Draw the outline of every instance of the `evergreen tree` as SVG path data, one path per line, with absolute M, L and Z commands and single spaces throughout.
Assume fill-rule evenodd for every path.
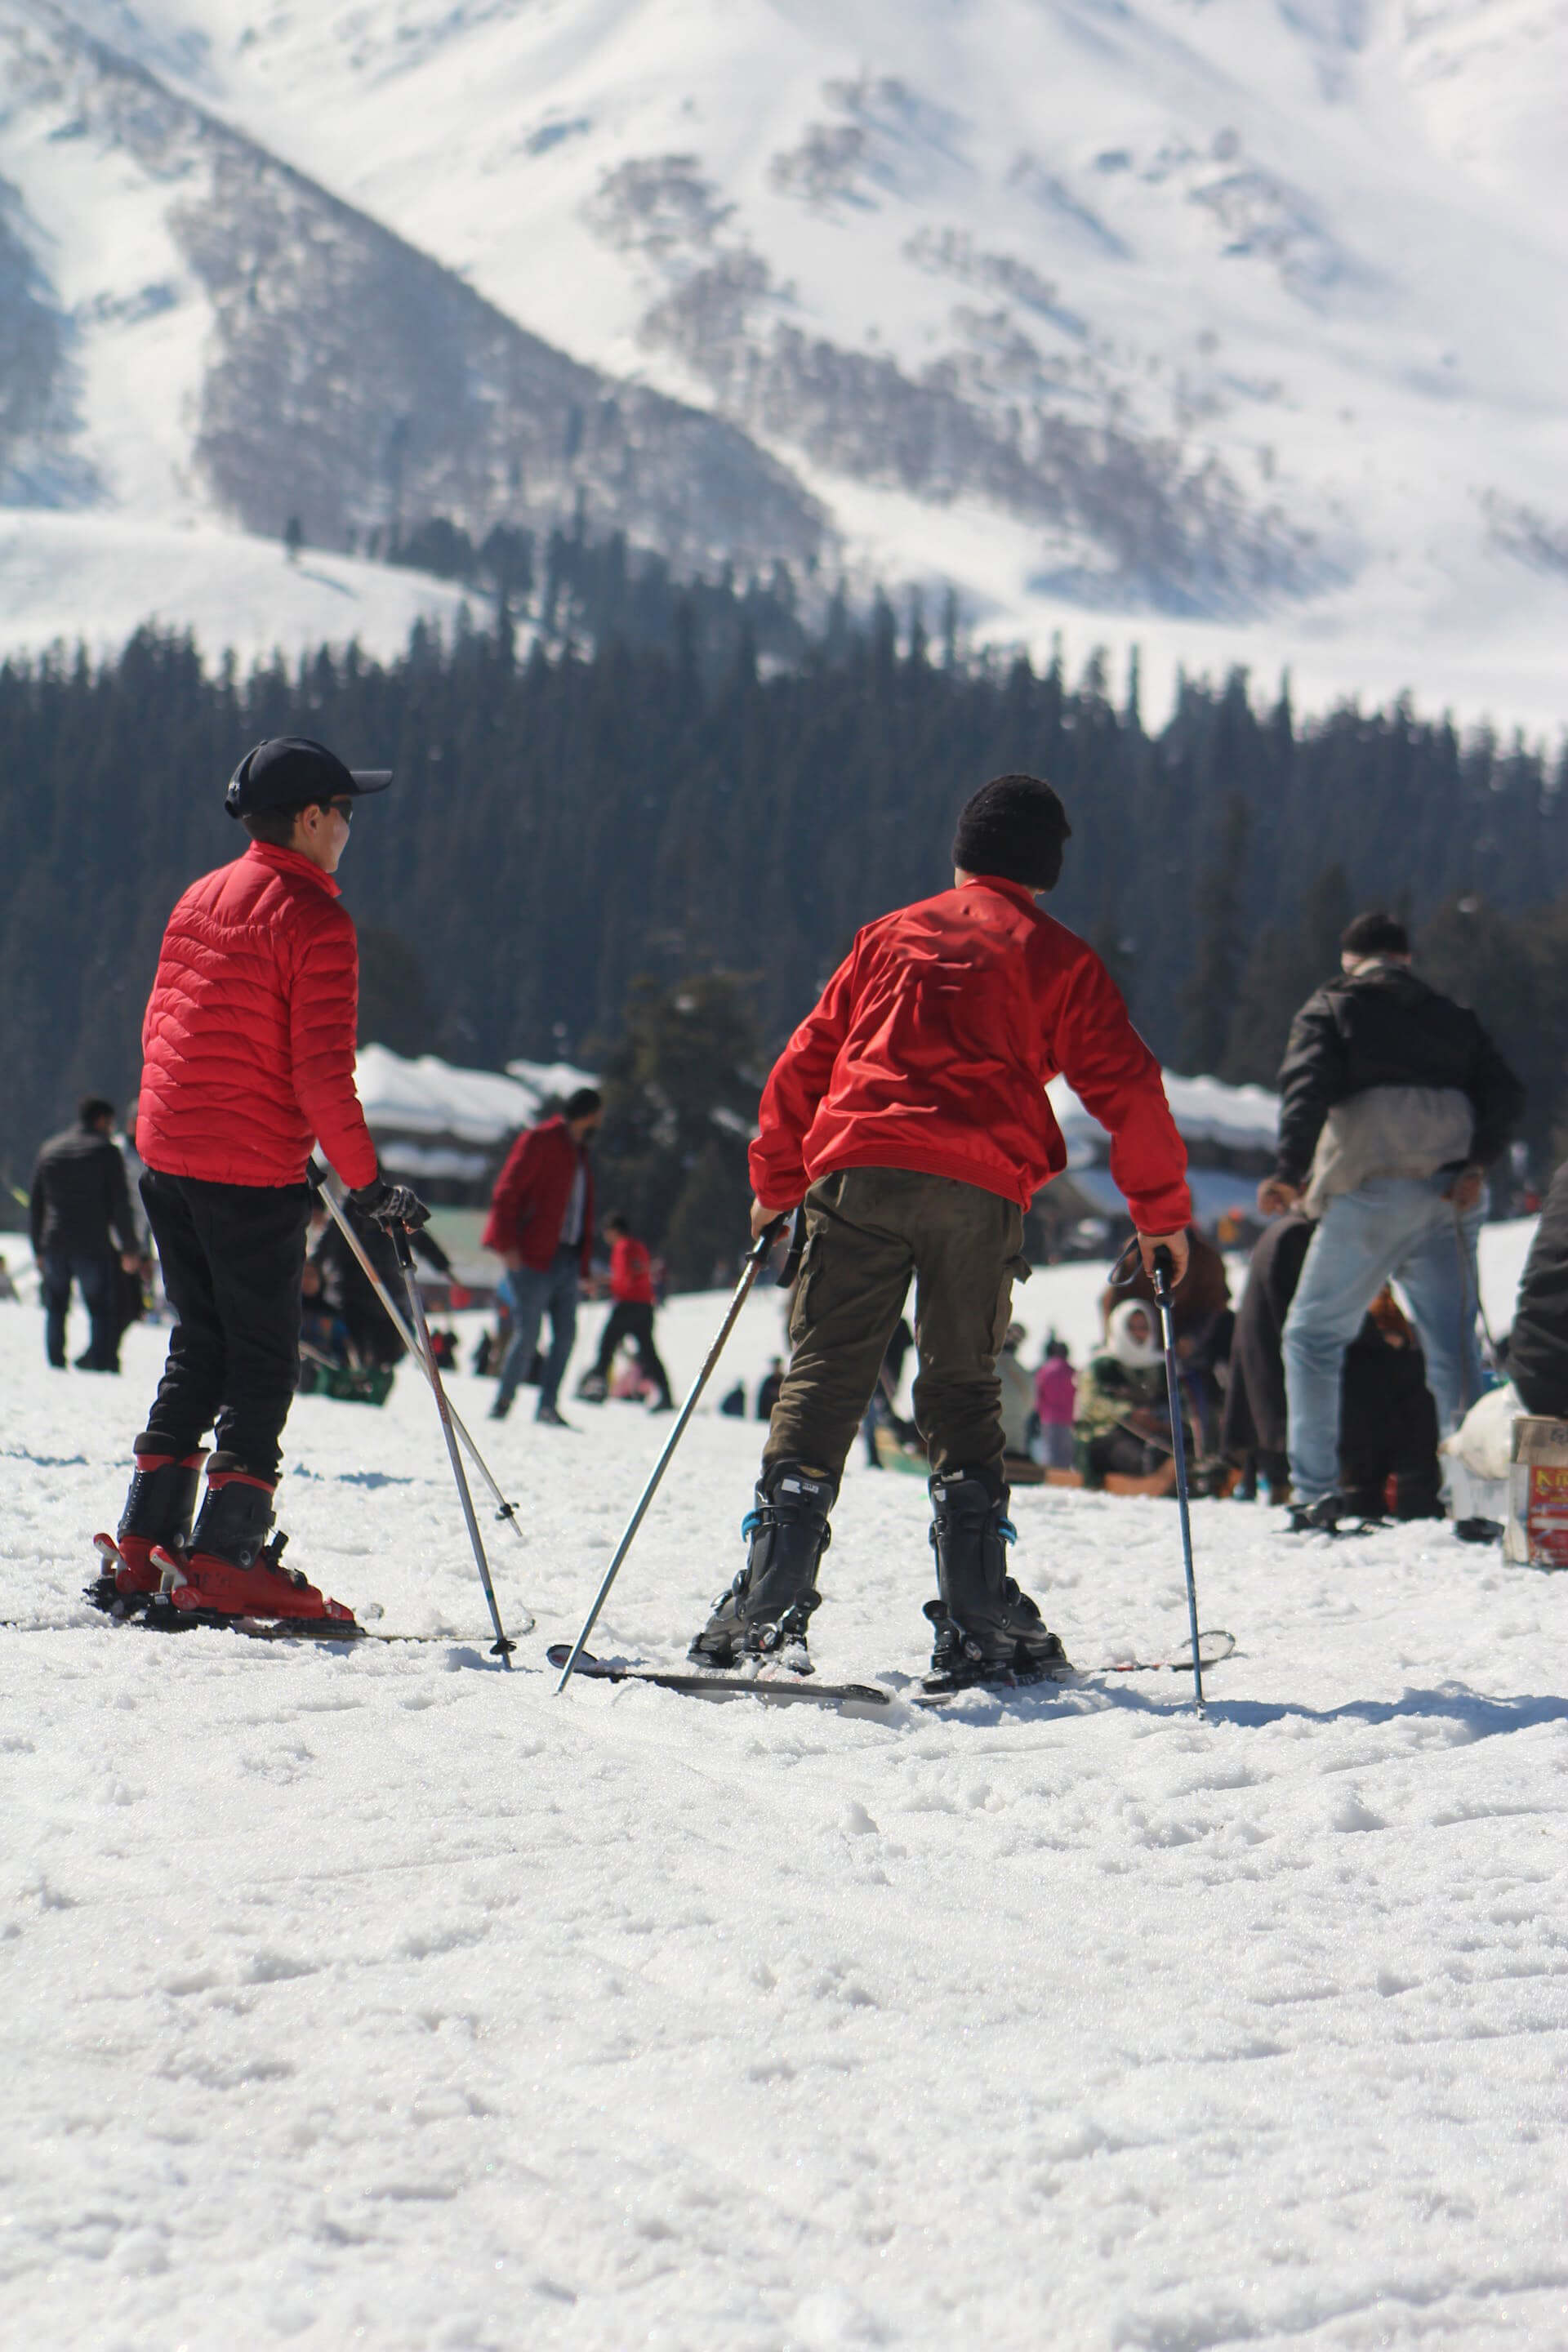
M 1185 1016 L 1178 1051 L 1183 1070 L 1194 1075 L 1215 1074 L 1225 1065 L 1227 1042 L 1237 1013 L 1237 982 L 1245 944 L 1245 897 L 1247 863 L 1251 821 L 1247 803 L 1237 794 L 1226 803 L 1217 856 L 1199 884 L 1196 910 L 1198 928 L 1192 974 L 1184 1000 Z
M 1268 925 L 1258 937 L 1243 970 L 1221 1072 L 1228 1082 L 1275 1087 L 1293 1019 L 1309 996 L 1338 973 L 1340 937 L 1354 910 L 1344 869 L 1337 864 L 1321 871 L 1292 919 Z
M 1405 904 L 1441 971 L 1469 990 L 1531 1082 L 1531 1138 L 1543 1153 L 1568 1105 L 1557 1044 L 1568 1024 L 1568 751 L 1552 758 L 1486 731 L 1467 737 L 1409 709 L 1300 718 L 1285 686 L 1271 711 L 1255 715 L 1239 673 L 1219 689 L 1186 679 L 1170 721 L 1150 733 L 1131 700 L 1112 703 L 1102 660 L 1070 687 L 1059 661 L 930 659 L 918 628 L 902 649 L 890 607 L 858 619 L 840 590 L 813 637 L 789 580 L 689 579 L 574 524 L 543 551 L 539 636 L 520 666 L 501 628 L 417 629 L 394 661 L 348 652 L 205 669 L 188 640 L 143 630 L 110 662 L 60 652 L 0 663 L 0 1150 L 24 1181 L 37 1144 L 89 1087 L 122 1100 L 138 1083 L 140 1022 L 167 910 L 187 882 L 245 847 L 221 809 L 222 787 L 243 749 L 266 735 L 303 731 L 398 772 L 395 793 L 362 814 L 342 879 L 366 940 L 364 1019 L 380 1032 L 481 1066 L 627 1044 L 626 1000 L 639 974 L 655 995 L 745 970 L 758 978 L 739 998 L 769 1049 L 781 1044 L 868 918 L 943 886 L 957 807 L 984 777 L 1015 767 L 1047 774 L 1067 801 L 1074 834 L 1050 913 L 1104 947 L 1138 1024 L 1161 1058 L 1210 1066 L 1229 972 L 1235 999 L 1220 1075 L 1272 1084 L 1294 1011 L 1337 968 L 1339 930 L 1357 905 Z M 698 1118 L 627 1209 L 657 1241 L 717 1135 L 742 1199 L 742 1139 Z M 707 1058 L 736 1082 L 707 1103 L 749 1127 L 766 1049 L 732 1043 L 715 1006 Z M 1485 958 L 1467 941 L 1465 899 L 1484 908 Z M 496 594 L 500 543 L 487 539 L 480 583 Z M 517 547 L 505 596 L 521 600 L 527 569 Z M 1510 977 L 1516 963 L 1532 974 L 1534 1013 Z
M 663 986 L 645 976 L 633 982 L 621 1036 L 603 1057 L 605 1115 L 596 1155 L 602 1198 L 626 1213 L 636 1230 L 660 1241 L 678 1286 L 708 1286 L 715 1265 L 745 1232 L 750 1196 L 747 1153 L 763 1073 L 746 982 L 731 972 L 708 971 Z

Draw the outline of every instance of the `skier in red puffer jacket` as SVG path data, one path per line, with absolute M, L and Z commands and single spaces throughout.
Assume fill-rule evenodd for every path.
M 353 1613 L 278 1564 L 283 1538 L 266 1544 L 280 1462 L 279 1440 L 298 1379 L 301 1281 L 310 1197 L 305 1167 L 317 1139 L 361 1208 L 384 1225 L 419 1226 L 429 1213 L 408 1190 L 384 1182 L 353 1083 L 358 975 L 356 936 L 333 879 L 357 797 L 386 789 L 389 771 L 352 772 L 320 743 L 291 738 L 263 741 L 239 763 L 225 804 L 252 836 L 243 856 L 190 886 L 171 914 L 144 1021 L 136 1145 L 146 1170 L 140 1187 L 176 1318 L 158 1396 L 134 1444 L 135 1469 L 116 1539 L 96 1538 L 109 1569 L 90 1595 L 105 1607 L 140 1606 L 163 1585 L 178 1611 L 351 1622 Z M 193 1529 L 205 1433 L 216 1423 L 216 1444 Z

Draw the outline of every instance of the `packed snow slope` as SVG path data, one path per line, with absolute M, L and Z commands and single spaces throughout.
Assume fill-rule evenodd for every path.
M 276 651 L 291 657 L 353 640 L 372 654 L 389 659 L 404 650 L 415 624 L 424 621 L 452 635 L 466 600 L 450 585 L 408 571 L 309 551 L 290 565 L 279 546 L 235 530 L 121 520 L 107 524 L 96 515 L 26 512 L 0 508 L 0 646 L 24 653 L 83 644 L 95 655 L 113 655 L 140 626 L 188 631 L 211 663 L 231 649 L 242 662 L 265 660 Z
M 320 543 L 437 507 L 481 532 L 512 510 L 537 519 L 584 491 L 595 517 L 675 552 L 848 556 L 860 579 L 957 584 L 983 631 L 1144 646 L 1146 686 L 1171 666 L 1293 665 L 1303 698 L 1412 687 L 1457 709 L 1552 724 L 1568 717 L 1557 651 L 1568 606 L 1568 440 L 1555 392 L 1568 362 L 1568 152 L 1560 132 L 1568 27 L 1564 0 L 328 0 L 306 9 L 242 0 L 0 0 L 0 37 L 29 67 L 0 125 L 0 260 L 16 245 L 37 378 L 25 497 L 204 500 L 268 530 L 297 510 Z
M 876 1719 L 579 1685 L 556 1698 L 542 1648 L 572 1633 L 668 1427 L 628 1407 L 575 1408 L 574 1434 L 484 1423 L 485 1389 L 459 1376 L 455 1395 L 522 1512 L 527 1549 L 489 1524 L 502 1612 L 539 1615 L 510 1677 L 497 1671 L 429 1398 L 405 1370 L 384 1412 L 300 1400 L 282 1499 L 294 1554 L 336 1592 L 438 1643 L 339 1655 L 108 1627 L 77 1603 L 91 1528 L 112 1519 L 160 1349 L 156 1332 L 132 1332 L 121 1382 L 47 1374 L 33 1307 L 0 1307 L 5 1615 L 44 1631 L 0 1630 L 5 2132 L 0 2274 L 9 2336 L 59 2352 L 246 2347 L 824 2352 L 835 2347 L 1558 2347 L 1568 2340 L 1561 2137 L 1568 2039 L 1568 1709 L 1562 1635 L 1568 1581 L 1510 1568 L 1434 1527 L 1299 1546 L 1261 1508 L 1205 1504 L 1194 1515 L 1203 1618 L 1238 1635 L 1200 1723 L 1182 1675 L 1116 1677 L 920 1714 L 902 1699 L 924 1657 L 925 1495 L 918 1479 L 850 1470 L 814 1633 L 821 1673 L 876 1679 L 900 1696 Z M 1017 1566 L 1083 1664 L 1175 1651 L 1185 1618 L 1173 1509 L 1028 1490 L 1016 1496 Z M 605 1612 L 600 1651 L 670 1661 L 736 1564 L 758 1430 L 701 1413 Z M 718 1317 L 712 1299 L 684 1302 L 662 1318 L 673 1370 L 690 1376 Z M 756 1301 L 724 1370 L 755 1377 L 776 1342 L 776 1298 Z

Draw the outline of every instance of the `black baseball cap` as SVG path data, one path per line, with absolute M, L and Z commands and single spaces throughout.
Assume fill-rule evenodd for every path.
M 262 810 L 286 810 L 384 791 L 392 782 L 392 770 L 352 771 L 321 743 L 304 738 L 268 739 L 253 748 L 240 762 L 227 786 L 225 804 L 231 818 L 238 819 Z

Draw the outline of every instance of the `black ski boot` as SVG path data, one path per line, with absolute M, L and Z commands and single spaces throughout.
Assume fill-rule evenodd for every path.
M 923 1684 L 933 1692 L 984 1681 L 1015 1682 L 1037 1679 L 1070 1666 L 1059 1639 L 1045 1626 L 1037 1604 L 1006 1573 L 1006 1547 L 1016 1536 L 1006 1516 L 1006 1490 L 998 1470 L 984 1468 L 946 1473 L 929 1482 L 933 1513 L 930 1538 L 936 1556 L 939 1598 L 926 1604 L 925 1612 L 935 1629 L 931 1667 Z
M 288 1539 L 281 1532 L 269 1537 L 277 1479 L 247 1470 L 235 1455 L 219 1451 L 208 1462 L 206 1492 L 185 1555 L 171 1563 L 172 1573 L 164 1592 L 168 1606 L 188 1618 L 247 1616 L 291 1621 L 353 1621 L 352 1610 L 323 1596 L 301 1572 L 283 1569 L 280 1559 Z
M 165 1441 L 143 1432 L 134 1442 L 134 1470 L 115 1538 L 96 1535 L 93 1541 L 104 1569 L 84 1595 L 98 1607 L 121 1614 L 132 1613 L 160 1590 L 160 1573 L 150 1559 L 154 1545 L 180 1554 L 188 1543 L 205 1453 L 198 1450 L 183 1457 L 170 1451 Z
M 730 1669 L 743 1656 L 776 1656 L 795 1673 L 812 1672 L 806 1647 L 807 1622 L 822 1598 L 814 1587 L 817 1562 L 832 1538 L 827 1517 L 837 1495 L 836 1481 L 787 1461 L 769 1466 L 756 1490 L 755 1505 L 742 1525 L 751 1542 L 748 1561 L 727 1591 L 715 1601 L 710 1621 L 689 1647 L 689 1658 L 699 1665 Z

